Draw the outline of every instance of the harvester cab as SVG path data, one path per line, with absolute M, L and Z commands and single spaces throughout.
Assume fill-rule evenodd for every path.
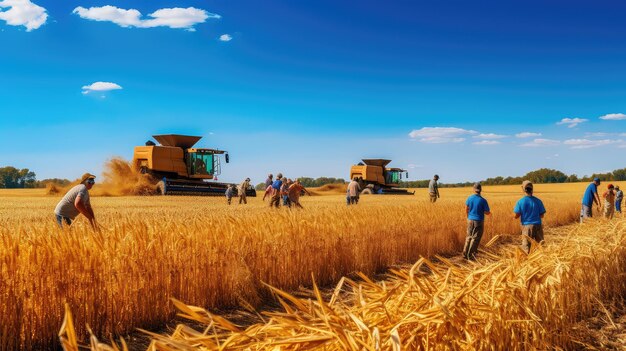
M 157 191 L 163 195 L 180 194 L 223 195 L 229 184 L 224 183 L 210 182 L 209 180 L 216 180 L 221 173 L 221 166 L 220 155 L 224 155 L 227 164 L 230 160 L 227 152 L 219 149 L 197 148 L 193 146 L 203 137 L 171 134 L 167 135 L 154 135 L 153 138 L 161 145 L 156 145 L 153 141 L 148 141 L 145 146 L 136 146 L 134 150 L 133 165 L 142 173 L 150 174 L 156 179 L 162 179 L 157 185 Z M 250 196 L 256 196 L 256 190 L 250 189 L 245 192 Z
M 385 168 L 392 160 L 380 159 L 363 159 L 360 163 L 351 167 L 350 174 L 350 179 L 356 179 L 359 183 L 362 190 L 362 194 L 399 194 L 410 195 L 415 193 L 399 188 L 400 183 L 404 174 L 408 179 L 408 172 L 400 168 Z

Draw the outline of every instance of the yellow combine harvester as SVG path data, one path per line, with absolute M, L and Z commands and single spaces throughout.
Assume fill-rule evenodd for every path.
M 409 192 L 405 189 L 398 188 L 399 183 L 402 179 L 403 172 L 408 179 L 408 172 L 400 168 L 384 168 L 392 161 L 384 159 L 363 159 L 361 163 L 352 166 L 350 172 L 350 180 L 356 179 L 359 183 L 362 189 L 361 194 L 380 194 L 403 195 L 413 195 L 415 192 Z
M 198 148 L 192 148 L 202 137 L 170 134 L 168 135 L 154 135 L 153 138 L 161 145 L 157 145 L 151 141 L 146 142 L 146 146 L 138 146 L 134 147 L 133 165 L 142 173 L 149 174 L 160 181 L 157 185 L 157 192 L 163 195 L 207 195 L 218 196 L 223 195 L 229 184 L 212 181 L 221 171 L 220 155 L 225 155 L 225 162 L 229 163 L 229 154 L 225 151 L 216 149 Z M 245 191 L 248 196 L 256 196 L 255 189 L 251 187 Z

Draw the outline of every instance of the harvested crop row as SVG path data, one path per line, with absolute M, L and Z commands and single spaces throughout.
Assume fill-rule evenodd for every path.
M 418 349 L 441 350 L 487 350 L 570 349 L 583 346 L 570 332 L 576 323 L 603 308 L 602 303 L 620 302 L 626 292 L 623 269 L 626 265 L 626 220 L 612 222 L 600 221 L 550 230 L 546 245 L 527 256 L 511 244 L 497 253 L 487 251 L 482 253 L 483 260 L 475 264 L 455 262 L 440 258 L 438 263 L 422 258 L 412 267 L 396 271 L 385 281 L 376 283 L 366 280 L 358 282 L 342 279 L 331 298 L 323 299 L 316 287 L 311 293 L 311 299 L 300 299 L 276 289 L 275 296 L 284 307 L 284 311 L 265 313 L 264 322 L 243 329 L 202 309 L 175 302 L 182 316 L 206 326 L 202 332 L 180 324 L 172 335 L 154 335 L 150 350 L 301 350 L 308 349 L 331 350 L 409 350 Z M 63 340 L 68 350 L 76 350 L 76 345 L 64 335 Z M 61 332 L 71 336 L 71 329 L 67 328 Z
M 8 198 L 0 202 L 0 329 L 1 349 L 26 349 L 58 347 L 57 333 L 61 324 L 64 303 L 68 303 L 75 315 L 78 335 L 85 338 L 87 323 L 99 337 L 124 334 L 139 328 L 160 328 L 175 315 L 175 310 L 170 302 L 172 298 L 208 308 L 237 307 L 242 299 L 254 305 L 269 296 L 261 281 L 289 291 L 311 283 L 310 274 L 315 274 L 319 284 L 328 285 L 355 271 L 372 274 L 386 270 L 391 265 L 402 262 L 413 262 L 421 256 L 456 253 L 461 249 L 465 234 L 465 216 L 461 194 L 458 199 L 445 198 L 434 206 L 419 197 L 367 197 L 355 208 L 346 208 L 343 196 L 310 197 L 304 200 L 305 211 L 271 210 L 259 199 L 252 199 L 247 206 L 226 206 L 223 199 L 160 197 L 93 198 L 92 202 L 103 230 L 95 234 L 79 220 L 68 233 L 59 231 L 52 215 L 57 198 Z M 492 201 L 494 216 L 486 224 L 485 241 L 497 233 L 518 233 L 520 224 L 510 216 L 517 193 Z M 553 226 L 570 223 L 577 218 L 578 208 L 575 193 L 565 195 L 558 193 L 543 196 L 548 209 L 547 224 Z

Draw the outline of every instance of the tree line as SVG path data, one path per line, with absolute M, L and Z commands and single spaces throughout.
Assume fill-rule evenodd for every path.
M 320 187 L 324 185 L 331 184 L 342 184 L 346 183 L 345 179 L 341 178 L 327 177 L 312 178 L 308 177 L 301 177 L 297 178 L 301 183 L 305 187 Z M 256 187 L 257 190 L 265 190 L 265 182 L 259 183 Z
M 619 169 L 606 173 L 597 173 L 580 177 L 575 174 L 568 175 L 558 170 L 545 168 L 543 168 L 529 172 L 523 176 L 514 177 L 510 176 L 504 177 L 500 176 L 485 179 L 480 183 L 484 185 L 512 185 L 519 184 L 524 180 L 529 180 L 535 183 L 557 183 L 580 182 L 590 181 L 596 177 L 604 181 L 626 181 L 626 168 Z M 68 185 L 72 182 L 67 179 L 52 178 L 40 180 L 36 180 L 36 174 L 28 169 L 20 169 L 10 166 L 0 167 L 0 188 L 45 188 L 48 184 L 52 184 L 63 187 Z M 342 184 L 347 182 L 343 178 L 325 177 L 314 178 L 306 177 L 300 177 L 299 180 L 305 187 L 318 187 L 329 184 Z M 405 181 L 400 181 L 400 187 L 413 188 L 424 188 L 428 187 L 430 179 L 425 180 Z M 462 182 L 458 183 L 440 183 L 440 187 L 464 187 L 471 186 L 474 182 Z M 255 187 L 259 190 L 264 190 L 266 183 L 260 183 Z
M 485 179 L 480 182 L 483 185 L 513 185 L 520 184 L 525 180 L 529 180 L 534 183 L 559 183 L 582 182 L 587 182 L 597 177 L 604 181 L 626 181 L 626 168 L 616 170 L 606 173 L 595 173 L 587 177 L 587 175 L 580 177 L 575 174 L 568 175 L 558 170 L 545 168 L 542 168 L 537 170 L 529 172 L 523 176 L 514 177 L 510 176 L 504 177 L 500 176 Z M 427 188 L 430 181 L 428 178 L 427 180 L 407 181 L 400 181 L 400 187 L 417 188 Z M 473 182 L 462 182 L 458 183 L 440 183 L 439 187 L 464 187 L 471 186 Z
M 0 188 L 8 188 L 12 189 L 21 188 L 45 188 L 50 182 L 56 185 L 65 186 L 69 184 L 71 180 L 54 178 L 49 179 L 37 180 L 34 172 L 29 170 L 28 168 L 20 169 L 10 166 L 0 167 Z

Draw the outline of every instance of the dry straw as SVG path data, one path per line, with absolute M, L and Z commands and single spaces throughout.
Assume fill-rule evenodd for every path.
M 321 196 L 302 199 L 306 210 L 271 210 L 257 197 L 247 206 L 225 206 L 225 199 L 186 197 L 94 197 L 92 201 L 102 230 L 94 233 L 82 218 L 68 230 L 58 231 L 52 212 L 58 197 L 29 198 L 21 197 L 2 198 L 0 208 L 0 350 L 27 349 L 50 349 L 58 346 L 58 331 L 66 302 L 74 314 L 77 335 L 82 341 L 87 335 L 86 324 L 99 338 L 125 334 L 139 328 L 151 329 L 160 327 L 175 315 L 172 298 L 208 308 L 238 307 L 242 301 L 255 305 L 269 297 L 270 292 L 262 282 L 289 292 L 311 284 L 311 272 L 319 285 L 334 284 L 344 276 L 357 271 L 370 275 L 386 271 L 392 265 L 438 254 L 449 255 L 461 250 L 465 234 L 465 213 L 462 205 L 468 191 L 460 189 L 458 198 L 443 192 L 442 201 L 433 206 L 422 196 L 390 197 L 366 196 L 357 207 L 346 208 L 343 196 Z M 494 196 L 491 205 L 495 215 L 487 223 L 486 241 L 496 234 L 518 234 L 520 224 L 512 218 L 511 211 L 520 194 L 516 193 Z M 570 223 L 577 218 L 577 195 L 556 193 L 543 195 L 549 213 L 545 221 L 550 227 Z
M 149 350 L 347 350 L 540 350 L 591 347 L 579 341 L 569 332 L 576 323 L 598 311 L 612 317 L 601 304 L 619 302 L 626 290 L 623 269 L 626 264 L 626 220 L 598 222 L 581 226 L 577 225 L 549 231 L 548 244 L 527 255 L 511 244 L 498 252 L 485 248 L 478 263 L 468 263 L 437 257 L 437 263 L 421 257 L 412 267 L 394 271 L 384 282 L 374 283 L 365 277 L 357 282 L 343 278 L 330 296 L 324 298 L 315 285 L 309 299 L 298 298 L 275 288 L 274 293 L 284 311 L 264 313 L 264 321 L 244 329 L 201 308 L 186 305 L 174 299 L 181 316 L 201 325 L 200 329 L 180 324 L 171 335 L 153 335 Z M 65 327 L 61 331 L 61 339 L 68 351 L 78 351 L 71 316 L 67 311 Z M 92 337 L 91 350 L 111 350 Z

